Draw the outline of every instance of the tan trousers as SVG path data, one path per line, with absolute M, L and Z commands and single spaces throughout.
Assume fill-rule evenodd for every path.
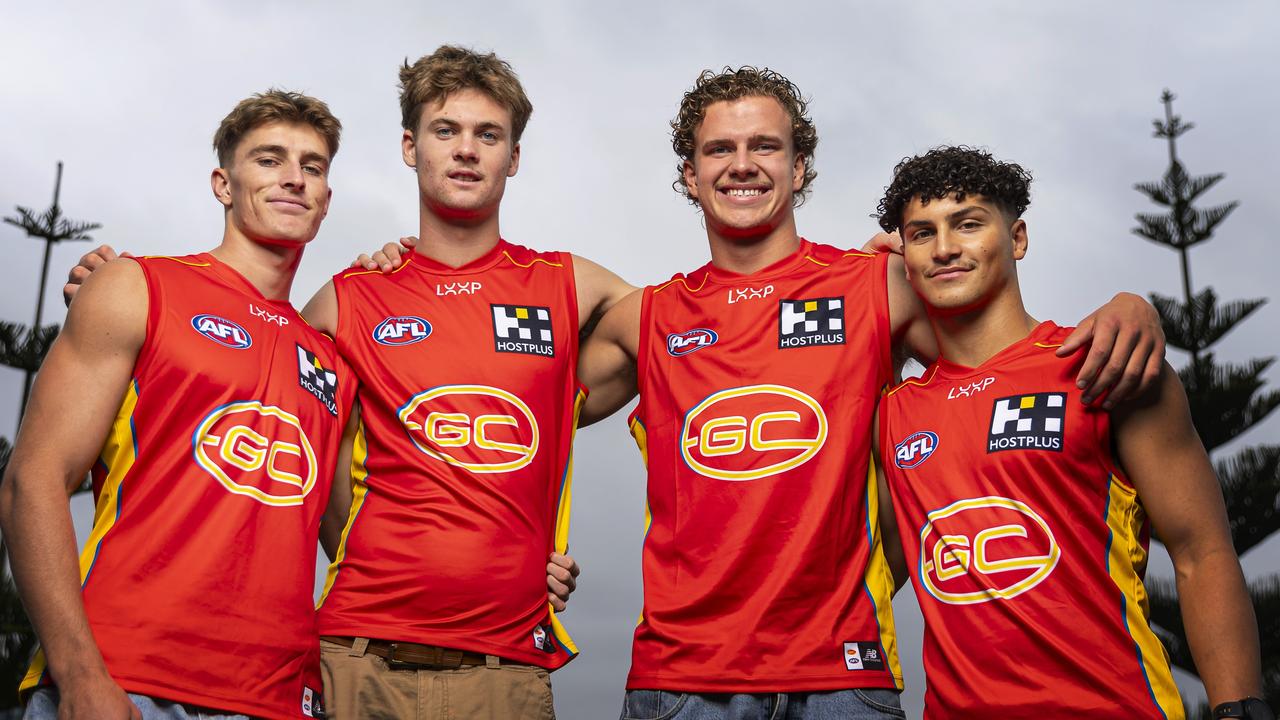
M 549 673 L 546 669 L 528 665 L 500 663 L 490 655 L 486 666 L 469 666 L 456 669 L 391 669 L 385 659 L 364 652 L 363 643 L 348 647 L 321 640 L 325 707 L 329 720 L 555 720 Z

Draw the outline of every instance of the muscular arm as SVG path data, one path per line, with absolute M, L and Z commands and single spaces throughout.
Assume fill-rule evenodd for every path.
M 341 538 L 341 534 L 348 520 L 353 500 L 353 489 L 351 471 L 351 464 L 354 442 L 360 420 L 360 407 L 358 402 L 353 404 L 350 417 L 344 429 L 343 436 L 339 447 L 329 501 L 322 516 L 319 537 L 322 548 L 331 562 L 335 560 Z
M 148 298 L 141 268 L 132 261 L 118 260 L 100 267 L 83 285 L 69 311 L 66 324 L 40 369 L 0 493 L 0 527 L 8 543 L 14 578 L 62 696 L 60 717 L 137 718 L 137 711 L 111 679 L 91 631 L 82 600 L 76 544 L 68 502 L 69 492 L 78 486 L 100 452 L 124 396 L 145 337 Z
M 1232 545 L 1221 489 L 1192 423 L 1185 394 L 1174 371 L 1165 363 L 1157 385 L 1149 392 L 1113 413 L 1113 433 L 1118 459 L 1138 493 L 1156 532 L 1173 560 L 1182 615 L 1195 663 L 1205 686 L 1210 706 L 1261 693 L 1257 624 L 1237 556 Z
M 638 353 L 642 291 L 636 290 L 615 304 L 603 317 L 596 328 L 583 342 L 580 351 L 578 371 L 581 382 L 587 386 L 589 393 L 580 416 L 579 426 L 584 427 L 604 418 L 621 408 L 635 396 L 637 391 L 637 374 L 636 365 Z
M 609 270 L 590 260 L 574 255 L 573 260 L 579 319 L 579 329 L 588 333 L 610 308 L 637 289 Z

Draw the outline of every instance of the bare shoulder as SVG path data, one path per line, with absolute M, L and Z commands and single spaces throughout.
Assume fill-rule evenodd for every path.
M 135 340 L 139 346 L 145 334 L 149 299 L 146 280 L 140 265 L 132 259 L 116 258 L 96 269 L 85 281 L 69 308 L 64 335 L 91 334 L 104 339 L 115 339 L 129 343 Z
M 333 336 L 336 331 L 338 322 L 338 306 L 334 282 L 330 278 L 315 294 L 301 310 L 301 314 L 308 324 L 321 332 Z
M 595 262 L 574 254 L 573 258 L 574 276 L 578 291 L 579 309 L 584 315 L 608 309 L 636 289 L 614 272 Z

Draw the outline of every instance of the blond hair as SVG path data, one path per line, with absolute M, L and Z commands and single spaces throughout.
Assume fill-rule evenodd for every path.
M 400 85 L 400 100 L 403 128 L 415 133 L 424 104 L 443 100 L 453 93 L 466 89 L 479 90 L 510 111 L 512 122 L 512 142 L 518 143 L 527 124 L 533 108 L 518 78 L 509 64 L 492 53 L 482 54 L 459 46 L 443 45 L 431 54 L 420 58 L 411 65 L 406 59 L 399 73 Z
M 272 88 L 265 92 L 256 94 L 239 102 L 231 112 L 223 119 L 214 135 L 213 144 L 220 167 L 228 167 L 234 155 L 235 148 L 242 138 L 257 127 L 273 122 L 284 122 L 308 125 L 317 131 L 324 139 L 328 148 L 330 161 L 338 151 L 342 125 L 323 101 L 303 94 Z

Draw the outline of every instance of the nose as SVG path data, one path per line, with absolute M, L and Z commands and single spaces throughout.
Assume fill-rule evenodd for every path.
M 463 132 L 458 134 L 458 139 L 454 149 L 453 157 L 457 161 L 470 163 L 478 161 L 477 140 L 474 134 L 469 132 Z
M 958 257 L 961 251 L 960 245 L 952 238 L 949 230 L 943 228 L 938 231 L 932 244 L 931 253 L 934 260 L 939 264 L 946 264 Z
M 730 170 L 730 175 L 736 179 L 744 179 L 752 177 L 757 173 L 757 169 L 751 158 L 750 148 L 744 146 L 737 149 L 733 157 L 733 161 Z
M 280 183 L 282 187 L 295 191 L 300 191 L 305 187 L 306 175 L 300 163 L 295 163 L 285 162 L 283 166 L 280 177 Z

